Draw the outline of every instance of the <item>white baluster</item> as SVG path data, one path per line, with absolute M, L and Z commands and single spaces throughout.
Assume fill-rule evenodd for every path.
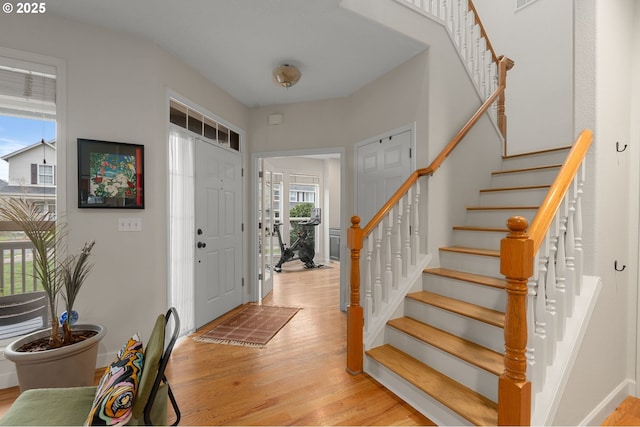
M 472 69 L 472 60 L 473 42 L 472 42 L 474 22 L 475 19 L 473 11 L 468 11 L 466 15 L 466 21 L 465 26 L 466 30 L 465 43 L 465 57 L 464 57 L 467 68 L 471 71 Z
M 535 289 L 535 282 L 531 280 L 527 283 L 528 288 L 527 305 L 527 345 L 525 354 L 527 361 L 527 379 L 533 383 L 534 389 L 537 383 L 535 379 L 537 376 L 537 361 L 535 356 L 536 352 L 535 316 L 535 306 L 536 302 Z
M 557 339 L 561 341 L 564 337 L 564 331 L 566 323 L 566 273 L 566 253 L 565 244 L 566 222 L 566 217 L 559 217 L 559 222 L 560 226 L 558 235 L 556 261 L 556 283 L 557 299 L 556 308 L 558 319 L 557 328 Z
M 404 247 L 403 250 L 402 259 L 403 263 L 402 270 L 403 277 L 407 277 L 408 271 L 409 263 L 411 259 L 411 238 L 410 233 L 411 217 L 411 213 L 412 187 L 408 191 L 404 200 L 405 204 L 405 210 L 403 220 L 403 226 L 402 235 Z
M 546 321 L 547 345 L 545 348 L 545 359 L 547 363 L 551 363 L 554 358 L 557 339 L 557 312 L 556 308 L 557 304 L 557 293 L 556 264 L 557 246 L 550 242 L 557 242 L 557 227 L 551 237 L 551 229 L 546 238 L 550 243 L 546 269 L 546 280 L 544 284 L 546 295 L 546 310 L 545 317 Z
M 420 180 L 418 180 L 414 186 L 415 190 L 412 217 L 412 230 L 411 253 L 411 264 L 416 266 L 417 262 L 417 256 L 419 252 L 420 248 L 420 237 L 419 230 L 420 232 L 419 211 L 420 187 Z
M 447 14 L 447 25 L 449 29 L 451 35 L 455 35 L 455 22 L 454 15 L 455 17 L 454 2 L 456 0 L 447 0 L 447 4 L 446 8 Z
M 373 240 L 371 235 L 366 238 L 364 245 L 366 248 L 365 273 L 365 330 L 369 332 L 369 327 L 372 323 L 373 315 L 373 306 L 372 283 L 372 267 L 373 245 Z
M 462 53 L 464 43 L 463 40 L 463 36 L 465 21 L 464 22 L 465 12 L 463 8 L 462 0 L 457 0 L 456 13 L 455 22 L 456 20 L 456 43 L 458 47 L 458 50 Z
M 579 172 L 578 186 L 575 216 L 575 225 L 574 223 L 576 244 L 575 253 L 575 263 L 576 285 L 576 294 L 580 295 L 582 289 L 583 277 L 583 254 L 582 235 L 583 231 L 582 212 L 582 205 L 581 201 L 583 192 L 584 178 L 584 161 Z
M 486 78 L 485 74 L 486 66 L 486 56 L 487 52 L 486 47 L 486 39 L 481 36 L 479 40 L 479 51 L 478 76 L 478 87 L 484 99 L 488 97 L 486 94 Z
M 479 25 L 474 25 L 474 39 L 475 43 L 474 50 L 474 65 L 473 74 L 476 85 L 479 86 L 480 84 L 480 80 L 481 58 L 480 60 L 481 54 L 480 42 L 481 40 L 481 33 Z
M 384 290 L 383 294 L 385 303 L 389 302 L 389 295 L 392 289 L 394 289 L 398 286 L 393 282 L 392 261 L 392 241 L 393 219 L 393 209 L 391 209 L 384 219 L 386 226 L 386 238 L 384 239 L 385 253 L 385 263 Z
M 535 365 L 536 369 L 533 374 L 532 381 L 534 387 L 538 392 L 544 383 L 544 378 L 546 369 L 545 356 L 545 349 L 547 345 L 546 322 L 546 300 L 545 296 L 546 266 L 546 258 L 536 256 L 538 267 L 538 276 L 529 282 L 529 289 L 530 299 L 534 300 L 532 317 L 533 329 L 533 342 L 535 347 L 538 351 L 535 352 Z
M 492 73 L 493 65 L 493 61 L 491 51 L 487 51 L 485 55 L 486 59 L 485 72 L 485 100 L 494 92 L 493 83 Z
M 497 90 L 498 86 L 498 81 L 497 64 L 493 62 L 492 61 L 491 70 L 491 93 L 493 93 Z M 498 104 L 497 99 L 492 105 L 490 114 L 492 115 L 493 119 L 497 121 L 497 108 Z
M 394 235 L 394 260 L 393 275 L 394 273 L 393 282 L 397 289 L 398 284 L 400 283 L 400 279 L 402 275 L 402 236 L 401 232 L 402 228 L 402 216 L 403 214 L 402 197 L 393 209 L 396 211 L 396 227 Z
M 375 230 L 375 251 L 374 262 L 375 264 L 374 269 L 375 273 L 374 292 L 374 309 L 373 311 L 376 317 L 379 317 L 381 312 L 382 298 L 382 261 L 381 257 L 382 253 L 382 240 L 383 232 L 381 224 L 378 224 Z
M 566 248 L 567 267 L 567 271 L 565 284 L 566 288 L 567 307 L 566 317 L 573 317 L 576 290 L 575 292 L 576 285 L 575 284 L 576 279 L 575 274 L 575 244 L 574 221 L 575 207 L 573 202 L 567 201 L 568 205 L 570 206 L 569 210 L 569 214 L 567 218 Z
M 460 45 L 459 49 L 461 57 L 462 57 L 465 64 L 467 63 L 467 56 L 468 34 L 468 11 L 464 5 L 461 9 L 460 24 Z

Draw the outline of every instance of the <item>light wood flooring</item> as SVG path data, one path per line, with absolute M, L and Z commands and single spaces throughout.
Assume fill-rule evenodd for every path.
M 352 376 L 345 371 L 345 350 L 346 316 L 339 309 L 339 264 L 332 264 L 332 268 L 305 270 L 292 262 L 284 265 L 283 271 L 275 276 L 274 291 L 262 302 L 267 305 L 292 306 L 303 308 L 263 349 L 196 342 L 190 336 L 179 341 L 172 355 L 167 374 L 182 412 L 181 425 L 434 425 L 430 421 L 384 388 L 366 374 Z M 640 400 L 629 397 L 602 425 L 640 425 Z M 17 387 L 0 390 L 0 416 L 4 414 L 20 392 Z M 237 309 L 200 329 L 191 336 L 202 334 L 221 321 L 235 313 Z M 96 379 L 103 373 L 98 369 Z
M 190 425 L 434 425 L 414 409 L 396 397 L 367 375 L 352 376 L 345 371 L 346 361 L 345 339 L 346 331 L 346 315 L 339 310 L 339 263 L 331 264 L 332 268 L 304 269 L 301 263 L 294 261 L 283 266 L 283 271 L 275 276 L 274 291 L 262 302 L 266 305 L 302 307 L 289 323 L 262 349 L 203 343 L 189 339 L 183 340 L 173 354 L 168 376 L 183 411 L 183 424 Z M 227 316 L 222 317 L 195 334 L 202 333 Z
M 609 416 L 601 425 L 606 426 L 640 426 L 640 399 L 630 396 L 628 396 Z

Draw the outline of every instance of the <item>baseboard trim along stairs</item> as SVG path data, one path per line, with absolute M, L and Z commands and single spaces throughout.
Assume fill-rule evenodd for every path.
M 438 425 L 497 425 L 497 380 L 503 371 L 505 310 L 506 306 L 506 280 L 500 274 L 500 240 L 507 235 L 506 222 L 510 216 L 521 215 L 531 221 L 559 170 L 568 150 L 559 150 L 549 153 L 505 159 L 501 170 L 492 173 L 491 188 L 481 190 L 475 205 L 467 207 L 465 223 L 452 228 L 452 245 L 440 248 L 440 266 L 423 269 L 421 290 L 407 292 L 403 304 L 386 323 L 381 344 L 366 350 L 365 371 Z M 552 361 L 545 382 L 532 397 L 532 425 L 545 425 L 552 421 L 571 368 L 601 286 L 599 280 L 585 279 L 584 289 L 577 301 L 573 317 L 568 319 L 563 341 L 558 344 L 557 358 Z

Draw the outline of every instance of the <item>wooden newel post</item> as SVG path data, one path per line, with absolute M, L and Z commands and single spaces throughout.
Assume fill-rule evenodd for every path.
M 505 113 L 505 93 L 504 90 L 498 99 L 497 108 L 498 127 L 505 141 L 507 141 L 507 117 Z M 498 86 L 506 87 L 507 72 L 514 67 L 514 61 L 504 56 L 500 56 L 498 66 Z
M 350 289 L 350 301 L 347 310 L 347 371 L 353 375 L 361 373 L 363 369 L 363 328 L 364 324 L 363 309 L 360 304 L 360 252 L 363 246 L 363 231 L 360 227 L 360 218 L 354 215 L 351 219 L 352 226 L 348 229 L 347 240 L 347 245 L 351 252 Z
M 510 233 L 501 242 L 501 273 L 507 278 L 507 285 L 506 289 L 508 297 L 504 333 L 505 341 L 504 372 L 499 379 L 498 404 L 498 425 L 530 425 L 531 413 L 531 383 L 527 381 L 526 372 L 527 363 L 526 358 L 527 333 L 526 300 L 528 291 L 527 284 L 534 271 L 534 256 L 533 251 L 534 243 L 527 233 L 528 222 L 524 217 L 516 216 L 509 219 L 507 223 Z

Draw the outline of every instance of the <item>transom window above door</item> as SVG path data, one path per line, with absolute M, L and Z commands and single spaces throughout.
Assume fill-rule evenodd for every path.
M 215 120 L 177 101 L 170 99 L 170 123 L 172 123 L 210 140 L 215 141 L 236 151 L 240 151 L 240 134 L 219 123 Z

